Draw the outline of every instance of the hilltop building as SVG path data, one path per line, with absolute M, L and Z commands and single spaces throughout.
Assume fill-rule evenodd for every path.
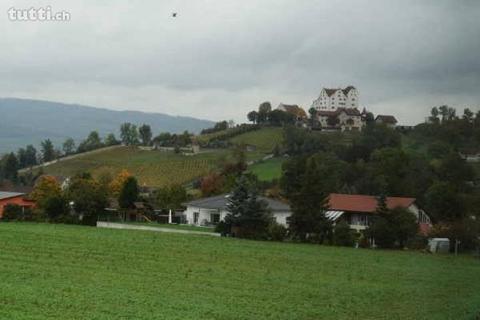
M 380 124 L 384 124 L 389 127 L 394 128 L 396 127 L 396 125 L 398 122 L 394 116 L 392 115 L 377 115 L 376 119 L 375 117 L 375 122 Z
M 357 89 L 353 86 L 349 86 L 343 89 L 340 88 L 336 89 L 323 88 L 321 92 L 319 98 L 312 102 L 312 107 L 320 111 L 334 111 L 339 108 L 359 108 L 359 93 Z
M 280 103 L 278 107 L 276 108 L 279 110 L 286 112 L 295 116 L 297 121 L 301 121 L 307 119 L 307 114 L 304 109 L 300 107 L 297 105 L 289 105 L 281 103 Z

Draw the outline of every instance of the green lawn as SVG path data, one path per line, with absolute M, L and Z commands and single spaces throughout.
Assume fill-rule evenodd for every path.
M 97 229 L 90 227 L 40 224 L 0 223 L 0 319 L 474 319 L 480 311 L 480 261 L 468 257 L 436 256 L 412 252 L 393 252 L 308 245 L 264 242 L 140 231 Z
M 78 158 L 62 161 L 44 168 L 44 172 L 56 175 L 70 176 L 78 172 L 85 171 L 91 172 L 95 177 L 105 172 L 109 172 L 114 175 L 124 169 L 135 175 L 141 185 L 145 184 L 151 186 L 161 186 L 174 183 L 183 184 L 206 174 L 217 165 L 220 158 L 229 153 L 225 150 L 216 150 L 191 156 L 187 156 L 171 152 L 151 151 L 143 151 L 135 148 L 125 147 L 120 147 L 115 149 L 107 150 L 93 154 L 81 155 Z
M 273 158 L 268 160 L 257 163 L 249 167 L 248 171 L 255 174 L 261 181 L 271 181 L 274 179 L 280 179 L 282 172 L 282 163 L 286 160 L 283 158 Z
M 270 154 L 277 144 L 281 145 L 283 141 L 283 128 L 279 127 L 266 127 L 259 130 L 252 131 L 233 137 L 230 141 L 235 144 L 247 144 L 251 145 L 256 146 L 258 152 L 264 154 Z

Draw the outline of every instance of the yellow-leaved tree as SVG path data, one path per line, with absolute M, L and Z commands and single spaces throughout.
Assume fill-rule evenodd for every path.
M 59 183 L 55 177 L 46 175 L 39 178 L 39 180 L 36 184 L 32 193 L 32 198 L 36 201 L 37 207 L 43 209 L 45 206 L 47 200 L 53 197 L 57 197 L 61 196 L 62 192 L 61 187 Z
M 132 176 L 127 170 L 123 169 L 113 180 L 110 184 L 110 194 L 116 198 L 118 197 L 127 179 Z

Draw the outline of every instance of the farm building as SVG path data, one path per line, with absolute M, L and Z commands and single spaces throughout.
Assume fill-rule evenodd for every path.
M 295 116 L 296 121 L 300 121 L 305 120 L 308 118 L 307 114 L 304 109 L 300 107 L 297 105 L 289 105 L 281 103 L 280 103 L 277 109 L 286 112 Z
M 379 124 L 384 124 L 388 126 L 388 127 L 395 128 L 397 123 L 399 122 L 397 120 L 394 116 L 390 115 L 377 115 L 376 119 L 375 117 L 375 122 Z
M 353 230 L 361 231 L 366 229 L 375 213 L 378 206 L 378 198 L 373 196 L 365 195 L 333 194 L 330 194 L 329 201 L 329 211 L 326 212 L 327 217 L 334 221 L 346 221 Z M 387 208 L 392 209 L 399 207 L 410 210 L 417 218 L 421 232 L 425 233 L 431 228 L 431 222 L 428 215 L 416 205 L 415 198 L 399 197 L 386 197 Z
M 213 225 L 223 220 L 228 213 L 226 207 L 229 194 L 224 194 L 222 195 L 196 200 L 185 203 L 186 209 L 184 213 L 187 223 L 193 225 Z M 287 219 L 291 214 L 291 210 L 289 205 L 276 200 L 264 197 L 259 197 L 259 200 L 267 201 L 268 207 L 271 211 L 273 216 L 277 223 L 287 226 Z
M 26 198 L 26 193 L 8 192 L 0 191 L 0 218 L 2 218 L 4 210 L 5 207 L 10 204 L 13 204 L 21 206 L 23 208 L 32 208 L 35 206 L 35 202 Z

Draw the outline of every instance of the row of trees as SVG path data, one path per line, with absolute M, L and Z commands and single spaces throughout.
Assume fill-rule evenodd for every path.
M 36 210 L 26 212 L 19 207 L 14 205 L 9 206 L 5 215 L 5 220 L 28 220 L 95 225 L 99 217 L 105 213 L 105 208 L 111 206 L 118 211 L 117 219 L 126 220 L 129 213 L 136 213 L 136 203 L 140 202 L 145 205 L 145 209 L 142 213 L 152 219 L 156 219 L 155 208 L 166 211 L 180 209 L 183 203 L 188 200 L 186 189 L 179 185 L 171 185 L 160 188 L 151 193 L 141 194 L 141 190 L 135 177 L 123 169 L 119 174 L 114 177 L 108 172 L 104 172 L 95 179 L 88 172 L 75 175 L 61 186 L 54 176 L 45 175 L 40 178 L 31 195 L 32 199 L 36 201 Z
M 248 113 L 247 116 L 248 120 L 255 124 L 266 124 L 276 126 L 291 125 L 295 124 L 296 120 L 295 115 L 277 109 L 273 110 L 270 102 L 264 102 L 259 105 L 258 112 L 254 110 Z

